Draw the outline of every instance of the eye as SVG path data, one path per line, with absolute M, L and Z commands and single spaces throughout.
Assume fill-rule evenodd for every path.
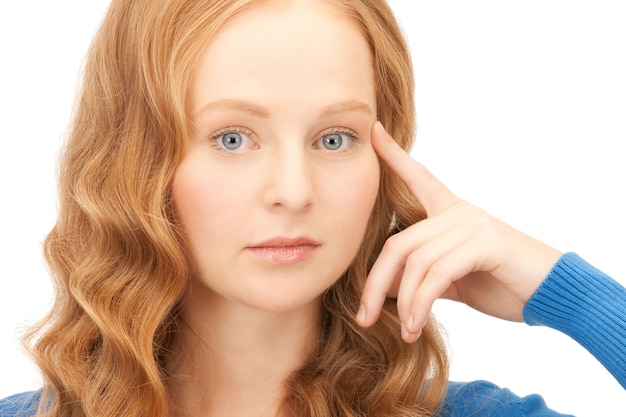
M 211 135 L 210 138 L 214 146 L 220 150 L 229 152 L 242 151 L 252 148 L 256 145 L 250 137 L 254 134 L 246 128 L 238 127 L 229 127 L 220 130 Z
M 233 132 L 222 135 L 221 140 L 222 144 L 226 149 L 230 150 L 234 150 L 238 149 L 242 145 L 244 138 L 240 133 Z
M 353 131 L 349 129 L 335 128 L 324 133 L 323 133 L 321 138 L 317 140 L 316 145 L 318 147 L 329 151 L 338 152 L 350 150 L 356 143 L 359 139 L 358 135 Z
M 333 133 L 335 134 L 330 134 L 324 135 L 322 139 L 322 143 L 323 147 L 329 150 L 337 150 L 341 148 L 343 143 L 343 139 L 341 134 L 339 134 Z

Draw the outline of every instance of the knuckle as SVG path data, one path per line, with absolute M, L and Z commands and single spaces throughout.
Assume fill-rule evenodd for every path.
M 425 263 L 425 256 L 422 252 L 418 251 L 414 251 L 407 256 L 405 263 L 405 270 L 410 270 L 413 274 L 422 269 Z
M 420 291 L 415 294 L 412 301 L 413 305 L 418 310 L 426 310 L 430 311 L 435 301 L 440 295 L 439 289 L 440 285 L 432 283 L 428 283 L 423 286 Z
M 386 240 L 384 245 L 382 251 L 392 253 L 398 252 L 401 249 L 402 245 L 402 236 L 399 234 L 395 234 L 391 236 Z
M 431 279 L 437 281 L 447 280 L 450 274 L 449 268 L 445 263 L 441 262 L 436 262 L 429 268 L 428 273 L 428 279 Z

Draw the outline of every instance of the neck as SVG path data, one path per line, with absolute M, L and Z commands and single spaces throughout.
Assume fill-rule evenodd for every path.
M 285 394 L 285 382 L 293 372 L 301 367 L 316 348 L 319 332 L 321 309 L 320 299 L 310 305 L 287 312 L 266 312 L 226 300 L 208 290 L 193 288 L 193 295 L 185 300 L 182 316 L 183 323 L 179 347 L 182 354 L 172 368 L 175 382 L 172 387 L 175 403 L 189 415 L 252 416 L 277 416 Z

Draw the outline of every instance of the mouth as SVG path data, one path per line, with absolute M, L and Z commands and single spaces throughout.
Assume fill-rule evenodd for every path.
M 319 242 L 308 238 L 288 238 L 278 237 L 245 248 L 246 252 L 261 260 L 269 263 L 282 265 L 299 263 L 310 257 L 321 245 Z

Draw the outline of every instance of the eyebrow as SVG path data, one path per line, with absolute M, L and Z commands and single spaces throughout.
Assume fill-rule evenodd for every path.
M 235 99 L 223 99 L 209 103 L 200 110 L 199 113 L 204 113 L 212 110 L 221 109 L 232 109 L 242 111 L 257 116 L 266 118 L 270 115 L 269 111 L 261 106 L 247 101 Z
M 204 113 L 208 111 L 220 109 L 232 109 L 242 111 L 259 117 L 266 118 L 270 116 L 270 112 L 264 107 L 248 101 L 236 99 L 222 99 L 209 103 L 200 109 L 199 113 Z M 352 112 L 362 112 L 371 115 L 375 114 L 372 108 L 367 104 L 362 101 L 356 99 L 352 99 L 328 105 L 322 108 L 319 115 L 320 119 L 337 113 Z
M 359 100 L 353 99 L 355 100 L 349 100 L 336 103 L 323 107 L 320 113 L 320 118 L 330 116 L 336 113 L 351 112 L 363 112 L 371 115 L 375 114 L 372 108 L 367 104 Z

